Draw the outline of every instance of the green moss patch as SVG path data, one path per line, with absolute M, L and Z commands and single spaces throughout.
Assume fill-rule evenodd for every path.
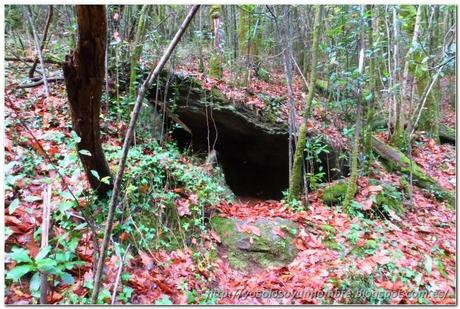
M 212 217 L 210 222 L 212 227 L 219 235 L 223 245 L 227 250 L 227 254 L 230 265 L 236 269 L 246 271 L 253 266 L 264 268 L 272 266 L 280 267 L 289 263 L 294 259 L 297 254 L 297 250 L 293 243 L 293 240 L 298 231 L 297 225 L 293 222 L 280 218 L 260 218 L 252 222 L 235 218 Z
M 347 185 L 344 181 L 340 181 L 324 189 L 323 194 L 321 198 L 324 203 L 331 206 L 334 205 L 339 204 L 345 197 L 347 190 Z

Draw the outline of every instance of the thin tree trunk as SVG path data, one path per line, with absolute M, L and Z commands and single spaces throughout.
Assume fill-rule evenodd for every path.
M 222 36 L 221 21 L 221 5 L 212 5 L 210 14 L 213 23 L 214 41 L 214 49 L 211 55 L 210 62 L 210 76 L 217 79 L 221 79 L 223 75 L 223 69 L 222 65 L 223 59 Z
M 288 117 L 289 135 L 289 150 L 288 148 L 289 156 L 289 177 L 293 176 L 292 175 L 292 161 L 293 157 L 292 154 L 294 147 L 294 143 L 293 138 L 295 130 L 295 102 L 293 97 L 292 80 L 292 45 L 291 36 L 290 21 L 289 10 L 290 8 L 287 4 L 284 8 L 284 24 L 282 28 L 283 30 L 283 41 L 285 48 L 283 54 L 284 64 L 284 68 L 286 76 L 288 95 L 288 103 L 289 113 Z
M 104 155 L 100 138 L 100 104 L 105 73 L 106 34 L 107 34 L 105 6 L 101 5 L 76 6 L 76 12 L 78 24 L 78 41 L 76 49 L 71 54 L 66 56 L 66 60 L 63 65 L 63 69 L 66 87 L 71 110 L 73 128 L 81 140 L 77 145 L 80 158 L 91 187 L 95 190 L 101 198 L 106 197 L 106 193 L 111 189 L 111 185 L 100 181 L 102 178 L 111 176 L 110 170 Z M 97 172 L 98 176 L 93 173 Z
M 114 215 L 127 157 L 132 137 L 146 91 L 159 74 L 170 57 L 173 51 L 177 45 L 190 22 L 198 10 L 201 5 L 194 5 L 190 10 L 188 14 L 174 37 L 155 68 L 151 71 L 146 79 L 139 89 L 136 101 L 131 117 L 127 133 L 126 133 L 119 164 L 119 168 L 115 179 L 114 186 L 108 210 L 106 225 L 104 231 L 104 237 L 99 256 L 94 281 L 94 289 L 91 298 L 91 303 L 96 304 L 101 284 L 101 280 L 106 253 L 110 239 L 112 228 Z
M 365 49 L 364 32 L 364 6 L 361 6 L 360 45 L 359 54 L 358 71 L 359 75 L 358 80 L 356 95 L 358 102 L 358 107 L 357 118 L 354 135 L 352 152 L 351 155 L 351 170 L 346 194 L 343 203 L 343 207 L 347 212 L 349 209 L 352 201 L 356 193 L 357 189 L 357 181 L 359 168 L 358 165 L 358 159 L 360 144 L 360 138 L 362 126 L 362 113 L 363 107 L 362 98 L 361 83 L 359 81 L 362 77 L 364 66 L 364 53 Z
M 133 45 L 130 64 L 130 77 L 129 90 L 128 92 L 130 97 L 134 97 L 136 88 L 136 76 L 137 78 L 136 69 L 141 55 L 143 50 L 145 33 L 146 31 L 145 23 L 146 19 L 149 9 L 150 5 L 143 5 L 139 13 L 139 17 Z
M 372 151 L 372 147 L 371 142 L 373 125 L 375 109 L 376 93 L 376 84 L 377 78 L 374 52 L 373 45 L 374 26 L 373 9 L 373 5 L 367 5 L 368 19 L 368 24 L 367 37 L 368 41 L 369 49 L 371 49 L 371 55 L 369 58 L 369 84 L 368 89 L 370 98 L 367 103 L 366 120 L 366 126 L 364 140 L 364 150 L 367 157 L 365 169 L 367 174 L 369 171 L 371 161 Z
M 307 129 L 307 123 L 311 113 L 311 106 L 315 92 L 315 88 L 317 71 L 317 64 L 319 41 L 319 33 L 321 24 L 320 19 L 322 6 L 318 4 L 315 8 L 314 29 L 313 35 L 310 80 L 311 89 L 308 93 L 305 104 L 304 115 L 304 121 L 301 126 L 298 134 L 292 169 L 292 172 L 290 180 L 289 197 L 291 199 L 296 199 L 300 198 L 302 173 L 304 146 L 306 141 Z
M 32 17 L 32 12 L 29 5 L 28 7 L 27 5 L 27 15 L 30 25 L 32 29 L 35 45 L 37 54 L 40 61 L 40 65 L 41 65 L 44 83 L 46 97 L 50 96 L 49 89 L 49 88 L 46 75 L 46 69 L 44 63 L 42 52 L 40 46 L 39 40 L 35 27 Z
M 49 8 L 45 26 L 43 32 L 42 37 L 42 41 L 40 47 L 40 49 L 42 52 L 46 43 L 48 31 L 52 19 L 53 13 L 53 6 L 51 5 L 50 4 Z M 29 78 L 32 78 L 34 75 L 35 70 L 39 60 L 37 56 L 34 60 L 33 64 L 29 71 Z
M 414 27 L 412 39 L 410 47 L 406 54 L 405 59 L 403 73 L 401 91 L 401 103 L 403 108 L 408 108 L 408 110 L 412 110 L 411 89 L 412 89 L 411 84 L 409 72 L 411 62 L 413 53 L 414 53 L 420 32 L 421 20 L 421 5 L 418 5 Z M 404 125 L 404 113 L 401 113 L 402 125 Z
M 398 9 L 395 4 L 392 9 L 393 13 L 393 36 L 394 34 L 393 47 L 393 86 L 397 85 L 401 86 L 401 75 L 399 71 L 400 66 L 399 55 L 400 51 L 399 44 L 399 28 L 400 30 L 399 21 L 400 23 Z M 401 105 L 400 92 L 395 86 L 393 91 L 397 93 L 393 93 L 394 104 L 395 108 L 394 113 L 394 129 L 391 140 L 393 144 L 399 147 L 402 146 L 405 140 L 403 135 L 404 135 L 402 119 L 402 112 Z

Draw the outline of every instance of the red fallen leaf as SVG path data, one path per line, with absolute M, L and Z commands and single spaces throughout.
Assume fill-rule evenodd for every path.
M 363 210 L 370 210 L 372 207 L 373 203 L 373 199 L 372 197 L 360 203 L 363 205 Z
M 26 247 L 29 249 L 30 255 L 30 256 L 34 257 L 39 253 L 40 249 L 39 245 L 35 242 L 33 240 L 26 243 Z
M 285 232 L 278 226 L 277 225 L 274 229 L 275 234 L 276 234 L 282 238 L 284 239 L 285 237 Z
M 174 292 L 172 288 L 166 284 L 160 281 L 161 280 L 154 279 L 153 281 L 157 284 L 160 289 L 167 294 L 172 295 L 174 294 Z
M 145 269 L 149 271 L 153 268 L 154 264 L 154 260 L 153 259 L 150 255 L 146 253 L 141 250 L 138 251 L 144 265 Z
M 375 256 L 372 258 L 374 262 L 379 263 L 377 264 L 383 265 L 388 263 L 392 261 L 393 260 L 389 257 L 384 255 L 380 256 Z
M 11 139 L 9 138 L 5 135 L 4 138 L 4 146 L 6 150 L 11 152 L 12 150 L 12 145 L 13 147 Z
M 246 225 L 242 227 L 241 226 L 239 230 L 242 232 L 245 232 L 256 235 L 257 236 L 261 236 L 261 234 L 260 229 L 255 226 L 250 225 Z
M 129 239 L 129 234 L 125 232 L 124 232 L 120 234 L 119 238 L 120 240 L 125 241 Z
M 302 251 L 307 249 L 305 245 L 304 246 L 304 241 L 300 238 L 296 238 L 294 241 L 294 243 L 297 249 L 301 250 Z
M 390 281 L 385 281 L 378 283 L 376 281 L 376 286 L 378 287 L 382 287 L 387 290 L 392 290 L 393 288 L 393 283 Z
M 367 188 L 369 192 L 379 192 L 383 190 L 383 187 L 379 185 L 373 186 L 372 185 Z
M 7 216 L 3 217 L 5 218 L 5 224 L 6 226 L 11 225 L 20 225 L 22 223 L 21 220 L 20 220 L 14 216 Z
M 64 298 L 63 297 L 60 293 L 54 292 L 51 293 L 51 294 L 47 296 L 47 299 L 48 303 L 55 303 L 60 301 Z
M 185 197 L 188 195 L 185 192 L 184 188 L 180 187 L 182 188 L 174 188 L 172 191 L 177 194 L 181 196 L 181 197 Z

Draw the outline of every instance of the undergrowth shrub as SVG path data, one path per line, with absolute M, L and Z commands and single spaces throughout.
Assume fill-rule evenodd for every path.
M 172 250 L 190 245 L 193 238 L 200 239 L 199 234 L 207 230 L 206 222 L 209 217 L 209 206 L 217 204 L 224 200 L 232 200 L 232 192 L 226 188 L 222 171 L 217 167 L 211 172 L 200 166 L 200 160 L 195 157 L 187 158 L 181 155 L 176 145 L 172 143 L 161 146 L 156 142 L 147 145 L 145 144 L 131 148 L 128 158 L 129 162 L 127 171 L 124 176 L 124 194 L 119 209 L 119 213 L 122 223 L 116 227 L 116 233 L 127 232 L 139 247 L 155 249 L 164 248 Z

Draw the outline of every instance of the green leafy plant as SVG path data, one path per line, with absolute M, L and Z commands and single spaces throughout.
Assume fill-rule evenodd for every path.
M 323 154 L 327 154 L 330 152 L 329 147 L 322 136 L 315 136 L 317 137 L 307 139 L 305 147 L 305 158 L 309 163 L 309 168 L 306 174 L 307 178 L 307 182 L 312 190 L 316 189 L 318 184 L 323 181 L 326 174 L 324 170 L 320 156 Z
M 40 273 L 45 272 L 51 275 L 55 275 L 61 279 L 64 284 L 74 284 L 74 277 L 67 271 L 72 269 L 74 266 L 83 264 L 82 262 L 73 260 L 71 252 L 58 252 L 52 257 L 49 256 L 51 250 L 51 246 L 44 247 L 33 259 L 29 254 L 30 251 L 22 248 L 14 247 L 8 255 L 9 259 L 16 262 L 16 266 L 6 272 L 6 280 L 18 281 L 27 274 L 32 273 L 30 281 L 30 289 L 33 295 L 37 297 L 40 286 Z

